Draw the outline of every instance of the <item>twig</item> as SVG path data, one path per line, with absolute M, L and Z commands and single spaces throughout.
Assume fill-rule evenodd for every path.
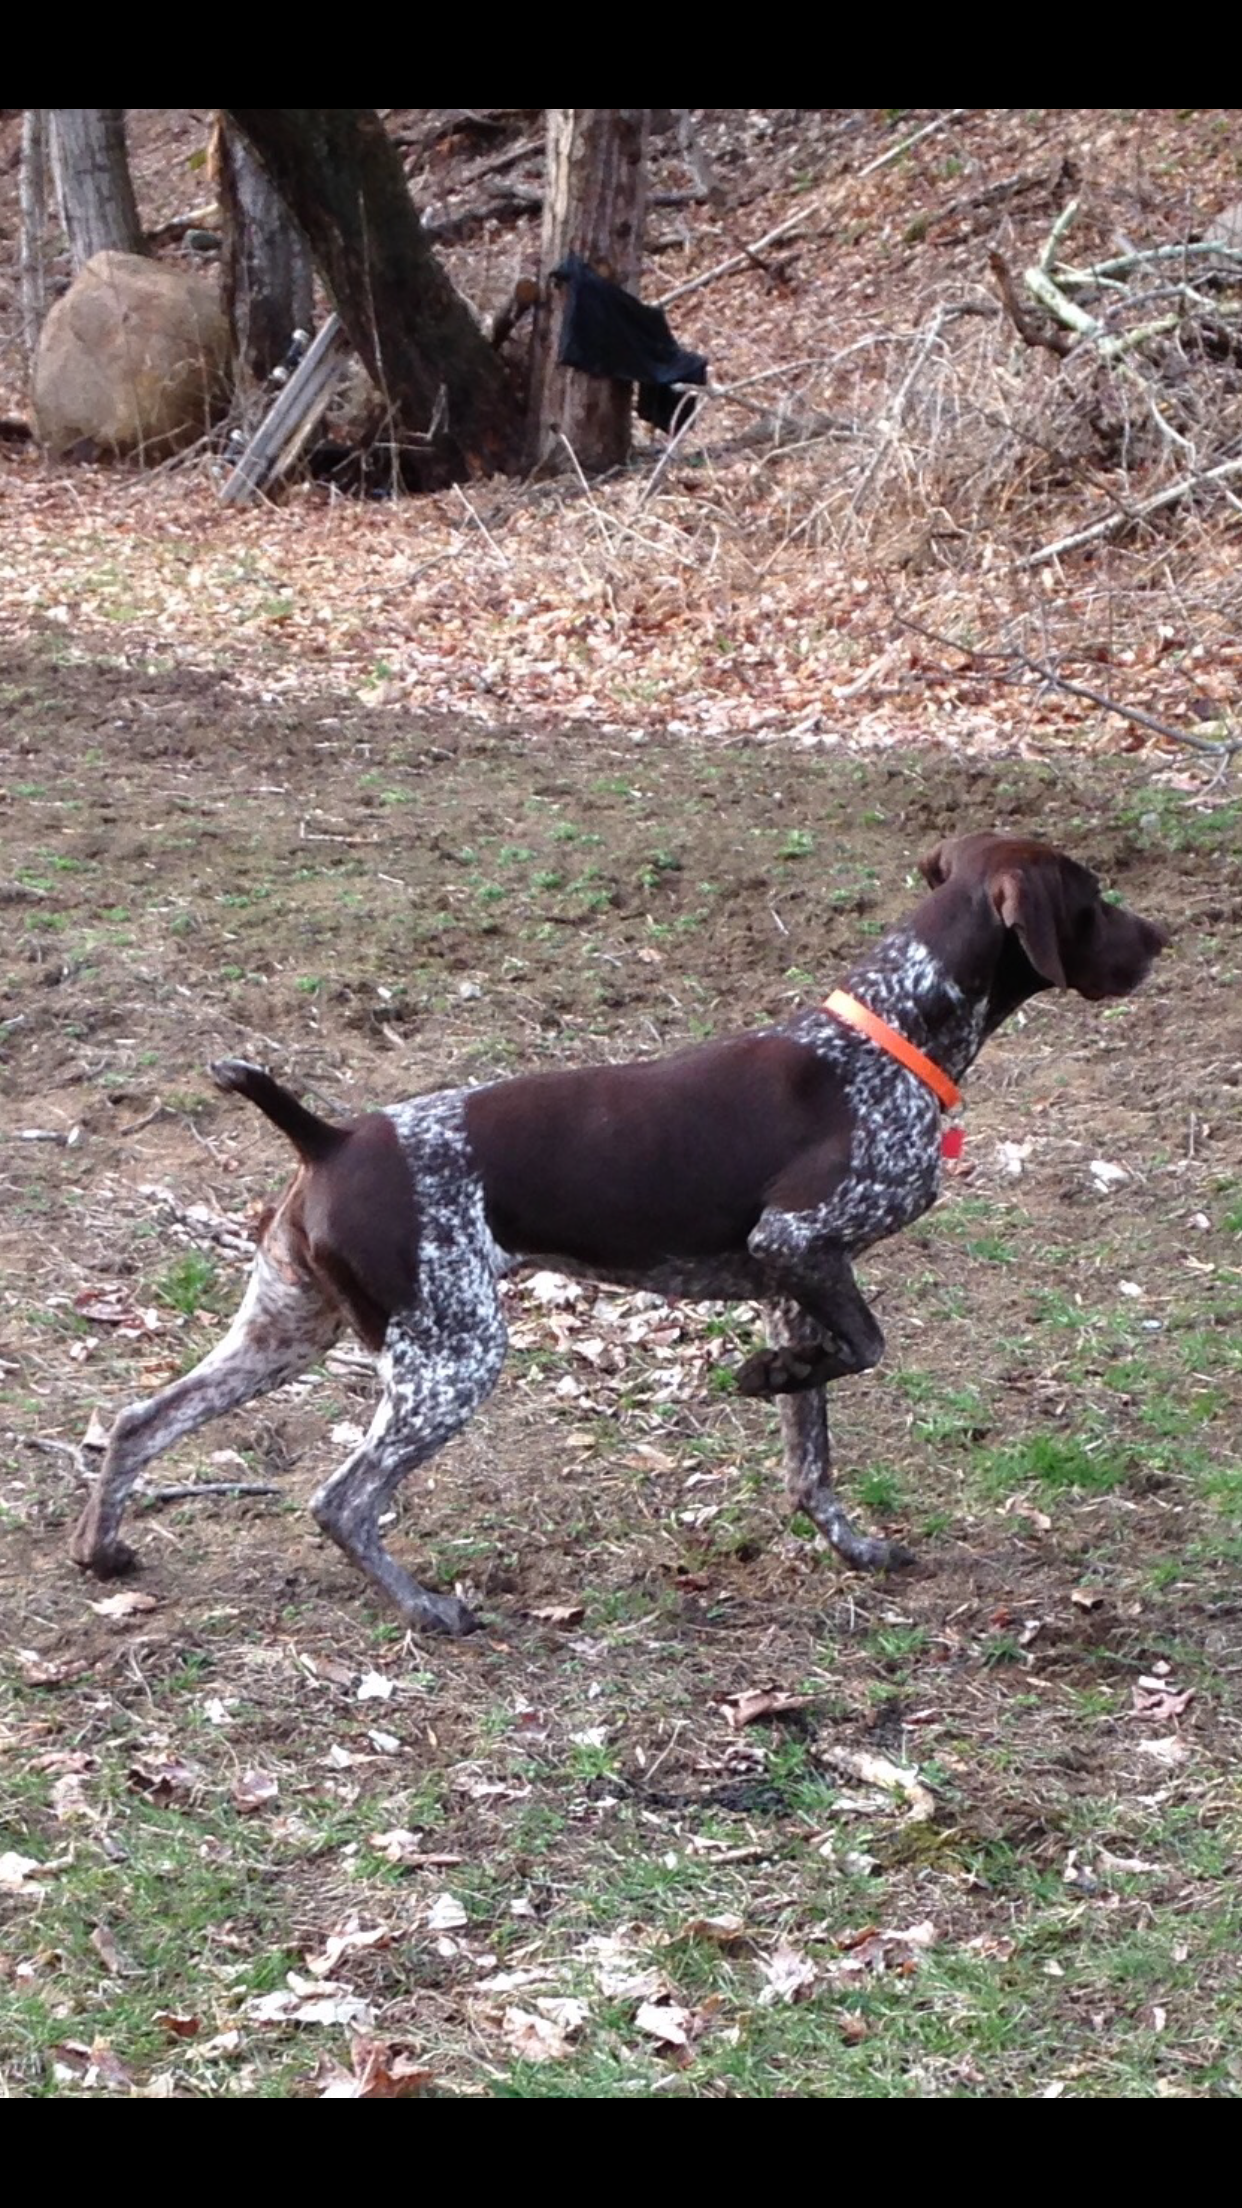
M 876 448 L 853 494 L 850 507 L 856 513 L 876 472 L 897 438 L 907 397 L 920 375 L 927 358 L 940 336 L 949 310 L 942 304 L 936 307 L 922 332 L 909 366 L 893 400 L 885 408 L 877 427 L 879 433 Z
M 1033 348 L 1037 347 L 1049 350 L 1059 357 L 1064 357 L 1070 350 L 1072 341 L 1067 331 L 1054 323 L 1050 324 L 1034 314 L 1029 306 L 1022 300 L 1007 261 L 997 249 L 987 255 L 1005 309 L 1024 343 Z
M 720 278 L 752 265 L 754 257 L 770 245 L 796 232 L 816 209 L 805 207 L 732 256 L 669 290 L 654 303 L 664 310 L 676 300 L 702 288 Z
M 1064 295 L 1044 268 L 1037 265 L 1028 268 L 1024 273 L 1024 283 L 1035 299 L 1059 322 L 1079 338 L 1100 339 L 1104 333 L 1102 323 Z
M 256 1482 L 189 1481 L 142 1492 L 137 1499 L 143 1509 L 153 1509 L 169 1503 L 207 1496 L 240 1496 L 244 1497 L 278 1495 L 283 1491 L 277 1484 Z
M 1030 569 L 1136 523 L 1191 494 L 1203 486 L 1223 481 L 1242 472 L 1242 456 L 1219 464 L 1215 467 L 1184 478 L 1135 507 L 1121 507 L 1098 523 L 1041 547 L 1018 563 L 1021 569 Z
M 902 627 L 953 653 L 967 653 L 972 662 L 998 666 L 1003 680 L 1016 680 L 1010 669 L 1032 674 L 1063 692 L 1072 695 L 1173 742 L 1226 762 L 1242 749 L 1242 738 L 1208 739 L 1180 729 L 1136 707 L 1129 706 L 1092 687 L 1072 681 L 1047 663 L 1038 661 L 1017 647 L 992 652 L 965 646 L 911 616 L 898 612 L 895 616 Z
M 1045 273 L 1049 272 L 1055 259 L 1058 246 L 1078 214 L 1080 202 L 1075 198 L 1069 202 L 1056 219 L 1049 233 L 1037 264 L 1038 269 Z
M 565 449 L 580 489 L 585 496 L 594 522 L 607 552 L 612 555 L 615 550 L 604 516 L 593 494 L 570 439 L 563 431 L 557 428 L 554 433 L 557 440 Z
M 1215 758 L 1229 759 L 1242 750 L 1242 737 L 1217 739 L 1205 738 L 1177 728 L 1139 708 L 1121 703 L 1090 686 L 1069 680 L 1053 668 L 1018 650 L 1008 656 L 1018 664 L 1063 692 L 1094 704 L 1101 709 L 1173 742 Z
M 962 117 L 968 112 L 964 109 L 953 109 L 945 112 L 889 149 L 883 154 L 864 166 L 858 173 L 859 180 L 865 179 L 905 153 L 928 136 Z
M 477 526 L 488 548 L 498 563 L 505 569 L 511 569 L 513 562 L 496 541 L 491 532 L 458 484 L 453 484 L 453 491 L 471 519 Z
M 662 477 L 697 419 L 698 413 L 697 403 L 688 403 L 684 396 L 678 403 L 685 408 L 685 415 L 669 440 L 638 500 L 636 511 L 640 514 L 653 495 Z M 701 391 L 696 390 L 696 398 L 703 395 Z M 687 393 L 696 387 L 686 387 Z

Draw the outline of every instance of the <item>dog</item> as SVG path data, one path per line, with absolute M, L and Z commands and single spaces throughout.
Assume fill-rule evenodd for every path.
M 498 1282 L 532 1260 L 584 1278 L 696 1300 L 759 1299 L 772 1345 L 746 1358 L 735 1377 L 741 1392 L 779 1403 L 789 1497 L 850 1566 L 881 1570 L 911 1561 L 905 1550 L 853 1527 L 833 1489 L 825 1385 L 878 1363 L 885 1340 L 853 1274 L 856 1255 L 914 1221 L 937 1197 L 942 1169 L 941 1115 L 958 1103 L 958 1082 L 988 1037 L 1021 1005 L 1043 989 L 1069 989 L 1092 1001 L 1130 994 L 1170 939 L 1163 928 L 1103 899 L 1095 876 L 1081 863 L 1029 838 L 980 832 L 944 841 L 921 864 L 930 892 L 850 975 L 848 987 L 779 1026 L 733 1036 L 663 1058 L 533 1074 L 419 1097 L 333 1125 L 314 1115 L 260 1067 L 229 1058 L 211 1067 L 219 1087 L 245 1095 L 286 1135 L 300 1159 L 293 1181 L 263 1222 L 244 1300 L 227 1334 L 193 1372 L 117 1416 L 98 1480 L 70 1543 L 74 1560 L 101 1577 L 126 1569 L 134 1558 L 118 1535 L 126 1499 L 142 1467 L 196 1427 L 302 1373 L 349 1327 L 379 1356 L 384 1393 L 365 1439 L 312 1497 L 315 1520 L 412 1625 L 458 1636 L 478 1623 L 459 1599 L 421 1587 L 382 1544 L 379 1520 L 400 1480 L 458 1434 L 497 1383 L 507 1346 Z

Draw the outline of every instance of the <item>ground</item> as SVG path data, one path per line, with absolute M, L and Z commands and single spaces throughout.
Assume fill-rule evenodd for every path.
M 449 2091 L 838 2093 L 1231 2090 L 1237 2032 L 1210 1997 L 1234 1982 L 1239 1528 L 1237 1236 L 1242 1220 L 1230 960 L 1240 885 L 1234 810 L 1136 794 L 1118 767 L 969 764 L 566 736 L 553 747 L 323 698 L 264 712 L 220 682 L 127 674 L 31 656 L 8 683 L 1 872 L 10 919 L 0 1012 L 6 1083 L 3 1632 L 10 1683 L 9 1834 L 18 1857 L 5 1984 L 14 2091 L 156 2079 L 206 2093 L 298 2091 L 344 2056 L 349 2015 Z M 967 1165 L 936 1212 L 865 1265 L 891 1343 L 886 1369 L 835 1394 L 845 1484 L 860 1514 L 916 1544 L 914 1572 L 874 1583 L 846 1573 L 782 1509 L 773 1418 L 729 1389 L 752 1320 L 612 1297 L 515 1298 L 518 1348 L 493 1403 L 401 1504 L 397 1543 L 433 1581 L 463 1584 L 489 1623 L 463 1646 L 407 1639 L 298 1507 L 367 1414 L 373 1384 L 360 1352 L 187 1445 L 159 1476 L 280 1482 L 271 1497 L 210 1496 L 136 1514 L 146 1608 L 112 1616 L 65 1558 L 86 1425 L 199 1355 L 239 1294 L 245 1221 L 286 1169 L 279 1139 L 200 1071 L 221 1051 L 263 1057 L 333 1111 L 457 1079 L 651 1049 L 777 1016 L 830 982 L 912 896 L 912 859 L 981 804 L 1000 822 L 1039 823 L 1178 937 L 1143 994 L 1111 1009 L 1045 998 L 988 1050 L 969 1082 Z M 920 1778 L 931 1803 L 849 1774 L 860 1749 Z M 730 1698 L 759 1687 L 800 1698 L 786 1714 L 730 1725 Z M 799 2006 L 764 1999 L 804 1968 Z
M 1083 393 L 999 323 L 985 256 L 1035 259 L 1072 191 L 1081 256 L 1195 235 L 1238 191 L 1227 113 L 721 111 L 705 125 L 722 204 L 669 210 L 644 293 L 670 291 L 801 211 L 797 233 L 672 305 L 673 325 L 726 382 L 781 369 L 782 427 L 721 399 L 671 464 L 655 445 L 609 483 L 474 484 L 429 501 L 358 505 L 295 486 L 280 506 L 222 512 L 212 453 L 155 476 L 63 467 L 3 439 L 5 659 L 0 675 L 0 1096 L 0 2092 L 21 2096 L 1227 2097 L 1242 2088 L 1238 1869 L 1242 1349 L 1238 801 L 1227 758 L 1193 747 L 1230 712 L 1240 661 L 1235 514 L 1222 490 L 1078 556 L 1024 566 L 1051 539 L 1142 498 L 1187 467 L 1192 413 L 1119 372 L 1135 438 L 1115 468 L 1073 444 Z M 356 1349 L 164 1459 L 130 1519 L 141 1570 L 120 1587 L 85 1580 L 65 1554 L 96 1441 L 117 1409 L 197 1361 L 237 1304 L 252 1227 L 289 1165 L 278 1134 L 203 1070 L 225 1052 L 259 1058 L 330 1113 L 449 1082 L 659 1050 L 779 1017 L 825 991 L 920 891 L 916 859 L 945 833 L 1008 824 L 1057 839 L 1175 938 L 1141 993 L 1113 1007 L 1045 995 L 990 1045 L 967 1082 L 965 1162 L 933 1212 L 862 1267 L 890 1344 L 881 1370 L 832 1394 L 842 1486 L 857 1516 L 916 1549 L 908 1574 L 851 1575 L 783 1508 L 774 1415 L 732 1389 L 755 1316 L 572 1288 L 545 1274 L 511 1290 L 513 1352 L 499 1389 L 462 1438 L 401 1495 L 392 1544 L 430 1584 L 462 1587 L 486 1629 L 455 1645 L 405 1635 L 302 1507 L 369 1415 L 374 1375 Z M 202 116 L 131 117 L 143 220 L 160 224 L 201 198 Z M 485 225 L 453 263 L 477 297 L 530 256 L 535 222 Z M 448 158 L 433 132 L 412 167 L 422 204 L 470 203 L 479 148 Z M 14 290 L 0 267 L 3 411 L 21 407 Z M 15 236 L 15 118 L 0 116 L 0 232 Z M 1032 674 L 1018 651 L 1151 718 L 1142 726 Z

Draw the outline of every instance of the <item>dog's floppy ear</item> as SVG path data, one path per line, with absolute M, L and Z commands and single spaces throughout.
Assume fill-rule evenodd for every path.
M 1007 869 L 995 877 L 990 885 L 993 905 L 1005 927 L 1014 930 L 1031 965 L 1044 981 L 1062 990 L 1068 986 L 1058 938 L 1057 903 L 1052 884 L 1045 874 Z
M 952 870 L 951 863 L 952 840 L 946 839 L 937 844 L 929 853 L 918 862 L 919 870 L 932 889 L 937 888 L 947 881 Z

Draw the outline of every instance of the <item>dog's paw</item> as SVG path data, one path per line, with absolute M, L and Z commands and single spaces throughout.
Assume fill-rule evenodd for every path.
M 128 1544 L 118 1539 L 109 1542 L 101 1541 L 88 1521 L 84 1520 L 75 1531 L 68 1545 L 71 1561 L 101 1580 L 124 1576 L 136 1568 L 138 1561 L 136 1553 Z
M 430 1595 L 426 1597 L 426 1604 L 411 1621 L 430 1631 L 456 1638 L 467 1636 L 482 1629 L 482 1622 L 458 1597 Z
M 833 1545 L 846 1562 L 857 1569 L 872 1572 L 880 1572 L 907 1569 L 917 1562 L 916 1554 L 898 1542 L 881 1537 L 857 1535 L 851 1527 L 847 1541 L 837 1537 L 833 1539 Z
M 783 1347 L 756 1352 L 745 1360 L 736 1374 L 736 1387 L 741 1394 L 756 1397 L 770 1397 L 802 1391 L 821 1384 L 824 1377 L 824 1358 L 819 1352 Z

